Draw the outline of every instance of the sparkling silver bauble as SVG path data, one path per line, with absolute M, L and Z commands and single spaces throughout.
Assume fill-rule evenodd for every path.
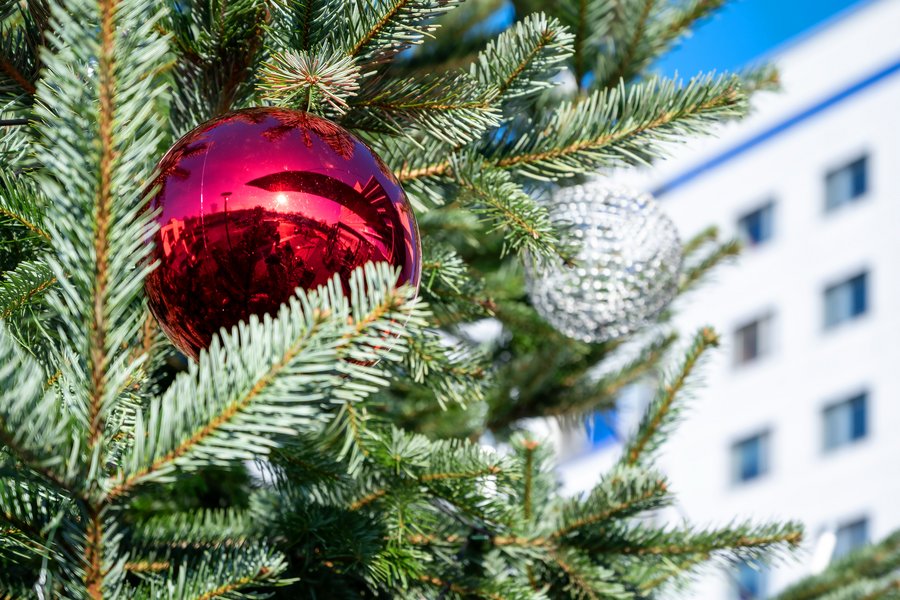
M 539 314 L 564 335 L 586 342 L 597 343 L 630 334 L 654 318 L 669 304 L 676 294 L 681 265 L 681 245 L 675 225 L 659 208 L 652 195 L 597 182 L 560 189 L 554 194 L 548 207 L 552 221 L 567 228 L 578 248 L 575 267 L 566 267 L 560 260 L 526 261 L 527 289 L 532 302 Z

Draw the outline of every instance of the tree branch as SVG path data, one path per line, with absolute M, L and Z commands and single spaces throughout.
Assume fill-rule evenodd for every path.
M 37 92 L 35 86 L 11 63 L 4 56 L 0 55 L 0 69 L 4 72 L 24 91 L 30 95 L 33 95 Z

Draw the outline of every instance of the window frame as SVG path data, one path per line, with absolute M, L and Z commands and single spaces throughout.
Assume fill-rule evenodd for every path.
M 734 440 L 730 445 L 729 458 L 729 465 L 730 473 L 729 478 L 731 485 L 739 487 L 756 482 L 764 478 L 772 472 L 772 466 L 771 462 L 773 433 L 771 427 L 766 427 L 752 434 L 743 436 Z M 755 474 L 747 479 L 743 477 L 743 455 L 740 449 L 746 446 L 752 442 L 756 442 L 759 449 L 759 456 L 756 461 L 758 466 Z
M 822 451 L 826 454 L 831 454 L 846 448 L 855 446 L 866 440 L 871 435 L 871 393 L 869 389 L 865 388 L 850 394 L 846 394 L 836 400 L 832 400 L 823 405 L 820 411 L 821 425 L 821 443 Z M 829 439 L 829 415 L 842 408 L 846 407 L 850 414 L 847 420 L 850 424 L 850 435 L 836 442 Z M 853 404 L 862 399 L 862 435 L 855 435 L 856 427 L 856 410 Z
M 824 178 L 824 214 L 829 215 L 839 212 L 843 208 L 862 202 L 869 196 L 871 189 L 871 154 L 867 149 L 855 154 L 852 159 L 846 160 L 826 170 Z M 850 172 L 852 195 L 834 204 L 831 200 L 831 182 L 843 172 Z M 853 180 L 857 173 L 853 168 L 862 163 L 862 188 L 860 192 L 855 191 L 856 184 Z
M 757 364 L 772 354 L 774 350 L 775 310 L 769 310 L 758 314 L 752 318 L 741 321 L 737 326 L 732 328 L 732 354 L 731 361 L 734 368 L 740 369 Z M 744 353 L 745 344 L 742 332 L 753 326 L 756 326 L 756 350 L 754 355 L 747 359 Z
M 776 231 L 775 225 L 776 211 L 776 201 L 774 197 L 769 197 L 751 209 L 738 214 L 735 222 L 739 237 L 745 247 L 755 249 L 769 245 L 775 239 Z M 768 236 L 756 242 L 751 241 L 750 236 L 746 235 L 747 230 L 744 226 L 745 222 L 758 213 L 763 214 L 768 213 Z
M 846 324 L 857 321 L 868 315 L 872 308 L 871 294 L 872 280 L 872 271 L 865 265 L 848 276 L 833 280 L 824 286 L 822 293 L 822 321 L 824 331 L 830 331 L 836 329 Z M 850 286 L 857 280 L 862 280 L 862 309 L 857 311 L 855 307 L 857 302 L 857 290 L 854 286 L 849 290 L 851 311 L 845 315 L 832 318 L 829 309 L 829 296 L 843 288 Z

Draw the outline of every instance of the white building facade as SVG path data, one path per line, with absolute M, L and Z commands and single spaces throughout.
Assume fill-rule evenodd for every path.
M 869 0 L 768 57 L 781 71 L 784 92 L 760 97 L 753 117 L 725 128 L 719 138 L 686 147 L 639 179 L 639 185 L 655 193 L 686 239 L 714 223 L 727 235 L 743 236 L 748 246 L 736 265 L 720 267 L 710 282 L 688 296 L 676 310 L 678 328 L 685 333 L 709 323 L 723 334 L 723 346 L 707 364 L 684 421 L 666 447 L 662 462 L 679 500 L 678 514 L 700 524 L 726 524 L 736 516 L 758 519 L 798 519 L 806 525 L 805 552 L 796 560 L 772 569 L 724 568 L 702 577 L 687 596 L 714 600 L 764 598 L 867 540 L 879 540 L 900 526 L 900 33 L 900 0 Z M 568 490 L 589 488 L 609 458 L 608 447 L 566 462 L 562 470 Z

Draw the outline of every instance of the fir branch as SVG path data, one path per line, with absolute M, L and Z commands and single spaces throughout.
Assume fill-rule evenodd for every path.
M 678 414 L 676 403 L 677 396 L 684 387 L 702 355 L 709 349 L 718 345 L 719 341 L 717 334 L 711 328 L 703 328 L 696 335 L 681 365 L 673 377 L 658 390 L 656 396 L 647 409 L 639 425 L 635 435 L 624 448 L 620 462 L 625 465 L 637 465 L 647 461 L 661 444 Z
M 160 547 L 174 549 L 190 549 L 240 546 L 255 538 L 258 524 L 252 513 L 246 510 L 228 509 L 204 509 L 196 511 L 156 515 L 137 524 L 132 531 L 133 540 L 140 546 L 153 548 Z
M 87 595 L 94 600 L 102 600 L 104 596 L 104 589 L 107 583 L 105 580 L 107 575 L 104 571 L 104 554 L 107 550 L 104 532 L 103 514 L 102 509 L 92 506 L 88 506 L 87 517 L 85 524 L 84 545 L 83 553 L 84 571 L 82 578 Z
M 265 98 L 283 105 L 299 108 L 303 110 L 334 115 L 341 115 L 347 112 L 349 99 L 356 94 L 359 87 L 359 69 L 350 58 L 337 53 L 313 53 L 302 52 L 277 52 L 262 66 L 261 81 L 258 86 Z
M 616 87 L 623 82 L 627 84 L 640 75 L 660 56 L 667 52 L 700 20 L 706 18 L 725 4 L 725 0 L 690 0 L 680 3 L 662 2 L 658 0 L 639 0 L 631 2 L 618 3 L 609 30 L 609 36 L 604 46 L 608 51 L 597 55 L 593 86 L 601 88 Z
M 523 445 L 525 459 L 524 464 L 524 487 L 522 495 L 523 501 L 523 515 L 526 520 L 531 520 L 532 516 L 532 502 L 533 504 L 532 494 L 534 483 L 534 453 L 539 444 L 535 441 L 531 440 L 526 440 Z
M 897 600 L 900 596 L 900 576 L 896 575 L 891 575 L 875 580 L 863 580 L 855 581 L 843 588 L 828 595 L 825 600 Z
M 808 577 L 790 586 L 775 596 L 775 600 L 813 600 L 826 597 L 831 598 L 831 594 L 835 594 L 859 581 L 876 581 L 896 573 L 900 566 L 900 532 L 896 532 L 880 542 L 860 549 L 835 562 L 820 574 Z
M 254 77 L 260 51 L 267 33 L 272 34 L 275 30 L 270 25 L 271 7 L 281 2 L 265 2 L 261 0 L 213 0 L 193 3 L 185 10 L 168 10 L 162 26 L 171 33 L 172 47 L 179 60 L 174 63 L 172 88 L 173 100 L 169 116 L 175 131 L 185 131 L 213 117 L 246 104 L 254 95 Z M 279 44 L 280 36 L 272 35 L 268 38 L 278 50 L 291 49 L 290 44 Z M 283 15 L 283 11 L 275 10 L 274 15 Z
M 6 272 L 0 280 L 0 320 L 10 319 L 14 315 L 21 311 L 38 298 L 47 290 L 56 283 L 56 279 L 45 264 L 40 262 L 22 261 L 14 270 Z
M 487 149 L 487 162 L 505 169 L 513 169 L 519 174 L 538 179 L 549 179 L 593 171 L 604 166 L 647 163 L 662 153 L 661 144 L 686 136 L 703 133 L 723 119 L 741 115 L 746 111 L 746 95 L 741 91 L 739 78 L 732 76 L 711 77 L 706 76 L 693 79 L 683 86 L 671 80 L 651 79 L 626 88 L 622 86 L 595 92 L 579 103 L 564 103 L 544 122 L 535 123 L 531 130 L 512 139 L 504 139 Z
M 736 240 L 732 240 L 719 245 L 712 251 L 706 254 L 701 260 L 688 266 L 682 274 L 679 284 L 679 293 L 683 293 L 693 288 L 706 275 L 717 266 L 728 260 L 733 259 L 740 254 L 742 247 L 741 243 Z
M 717 226 L 710 226 L 696 234 L 684 243 L 682 247 L 682 255 L 684 259 L 688 259 L 697 251 L 709 243 L 718 241 L 719 232 Z
M 45 194 L 55 199 L 45 205 L 45 228 L 54 242 L 54 253 L 46 260 L 58 282 L 46 301 L 52 314 L 58 317 L 65 352 L 79 358 L 80 373 L 74 373 L 73 413 L 80 422 L 89 448 L 102 446 L 106 418 L 137 365 L 128 365 L 128 342 L 134 338 L 144 317 L 139 297 L 151 247 L 143 242 L 153 234 L 153 212 L 144 210 L 143 183 L 149 180 L 163 126 L 154 105 L 167 89 L 157 82 L 167 45 L 153 30 L 159 17 L 153 4 L 145 0 L 104 0 L 98 4 L 87 0 L 68 0 L 62 6 L 52 5 L 53 24 L 45 57 L 46 69 L 38 90 L 38 156 L 43 166 L 36 180 Z M 96 60 L 97 67 L 86 76 L 84 66 Z
M 411 45 L 417 44 L 437 26 L 432 22 L 434 18 L 452 9 L 458 4 L 460 0 L 350 0 L 345 3 L 343 26 L 336 34 L 338 43 L 336 45 L 344 49 L 348 56 L 363 58 L 368 64 L 387 60 Z
M 566 543 L 575 545 L 590 544 L 591 535 L 589 530 L 596 527 L 602 530 L 608 527 L 608 522 L 619 522 L 640 512 L 659 508 L 669 502 L 667 482 L 660 477 L 631 468 L 616 469 L 605 476 L 586 499 L 571 500 L 563 505 L 561 512 L 562 524 L 550 534 L 550 538 L 556 540 L 566 539 Z
M 625 534 L 622 540 L 610 541 L 604 552 L 636 556 L 670 556 L 704 554 L 720 554 L 732 560 L 754 560 L 771 551 L 798 547 L 802 539 L 802 527 L 797 523 L 782 524 L 755 526 L 750 524 L 734 525 L 727 528 L 707 530 L 698 532 L 687 530 L 650 530 L 636 528 Z
M 451 165 L 449 161 L 444 161 L 425 164 L 421 166 L 413 166 L 409 164 L 404 164 L 394 171 L 398 180 L 402 183 L 413 181 L 426 178 L 448 176 L 451 174 Z
M 271 3 L 272 21 L 268 28 L 279 50 L 293 50 L 302 53 L 308 53 L 321 46 L 321 42 L 338 26 L 336 22 L 343 8 L 342 0 L 276 0 Z
M 18 69 L 13 63 L 4 56 L 0 54 L 0 71 L 6 74 L 8 78 L 21 88 L 25 92 L 30 95 L 34 95 L 36 92 L 36 88 Z
M 420 293 L 430 305 L 435 313 L 438 324 L 444 326 L 464 320 L 489 316 L 492 311 L 493 303 L 485 294 L 483 282 L 471 276 L 465 262 L 453 247 L 445 243 L 433 245 L 426 244 L 423 249 L 422 275 Z M 437 211 L 431 211 L 432 216 L 437 215 Z
M 489 129 L 500 124 L 500 114 L 493 102 L 496 93 L 493 89 L 480 85 L 475 79 L 464 73 L 451 73 L 424 77 L 393 80 L 380 80 L 363 87 L 358 98 L 351 101 L 353 109 L 347 116 L 347 126 L 358 129 L 389 132 L 398 135 L 409 135 L 409 128 L 452 146 L 461 146 L 479 137 Z
M 475 598 L 482 598 L 486 600 L 510 600 L 508 597 L 490 592 L 485 592 L 475 589 L 466 588 L 457 584 L 444 580 L 439 577 L 433 575 L 421 574 L 418 579 L 421 582 L 439 588 L 441 591 L 439 598 L 445 596 L 447 592 L 466 598 L 472 597 Z
M 499 491 L 507 490 L 509 464 L 503 459 L 486 451 L 476 444 L 462 440 L 449 440 L 431 441 L 421 434 L 412 434 L 391 427 L 386 433 L 370 432 L 373 439 L 364 467 L 377 469 L 381 474 L 373 483 L 364 485 L 347 505 L 350 511 L 358 511 L 379 501 L 378 511 L 385 511 L 381 504 L 390 505 L 395 502 L 405 505 L 411 493 L 421 497 L 421 501 L 439 507 L 452 507 L 452 513 L 457 519 L 467 518 L 482 523 L 495 524 L 504 518 L 497 506 L 485 501 L 482 492 L 485 481 L 491 481 Z M 405 526 L 398 520 L 392 535 L 406 540 Z
M 514 487 L 512 496 L 516 514 L 520 519 L 527 511 L 530 516 L 527 521 L 538 526 L 540 531 L 549 521 L 549 511 L 552 506 L 557 483 L 552 464 L 552 449 L 548 443 L 539 442 L 521 433 L 516 433 L 510 441 L 515 456 L 516 474 L 512 478 Z M 544 536 L 531 535 L 526 537 L 531 538 L 533 543 Z M 523 537 L 515 535 L 510 538 Z
M 447 340 L 437 332 L 430 331 L 420 338 L 410 340 L 410 350 L 405 357 L 403 367 L 412 380 L 428 389 L 441 407 L 446 408 L 450 403 L 462 406 L 481 401 L 483 397 L 489 368 L 484 355 L 473 348 L 459 343 L 453 343 Z
M 422 286 L 430 292 L 442 287 L 459 292 L 469 283 L 469 276 L 465 262 L 453 247 L 448 244 L 440 244 L 438 245 L 426 245 L 424 249 L 423 264 Z M 434 293 L 436 299 L 440 294 Z
M 674 8 L 672 15 L 667 18 L 662 41 L 669 42 L 676 40 L 685 34 L 691 27 L 696 25 L 698 21 L 708 17 L 725 5 L 726 0 L 691 0 L 681 6 Z
M 408 172 L 417 172 L 418 168 L 443 162 L 453 149 L 433 136 L 427 136 L 422 134 L 398 136 L 373 133 L 369 140 L 372 147 L 381 157 L 398 178 Z M 422 215 L 430 207 L 445 205 L 450 199 L 448 185 L 452 183 L 451 179 L 442 173 L 432 177 L 424 174 L 415 178 L 407 178 L 401 181 L 413 207 Z
M 558 591 L 564 592 L 566 597 L 582 600 L 626 600 L 633 596 L 617 581 L 613 571 L 603 566 L 595 564 L 585 553 L 571 548 L 561 548 L 551 552 L 546 563 L 548 567 L 554 567 L 560 572 L 552 577 L 548 577 L 550 585 Z
M 379 64 L 430 33 L 456 0 L 210 0 L 168 11 L 163 25 L 149 0 L 61 0 L 53 9 L 45 67 L 34 104 L 3 71 L 0 94 L 34 126 L 1 131 L 0 152 L 16 161 L 15 180 L 0 182 L 0 215 L 17 238 L 54 243 L 46 267 L 17 258 L 0 284 L 0 315 L 13 316 L 49 288 L 39 324 L 63 337 L 41 365 L 24 356 L 4 329 L 0 335 L 0 454 L 18 473 L 0 480 L 0 518 L 12 540 L 0 543 L 0 585 L 15 589 L 21 571 L 7 572 L 8 554 L 22 546 L 23 574 L 48 555 L 37 590 L 48 596 L 170 598 L 256 597 L 288 575 L 303 576 L 301 594 L 415 594 L 496 598 L 629 598 L 711 558 L 752 559 L 799 543 L 798 528 L 743 525 L 707 530 L 642 528 L 636 518 L 671 501 L 666 482 L 647 468 L 678 412 L 678 395 L 714 334 L 704 329 L 668 386 L 662 387 L 618 465 L 587 497 L 561 499 L 547 446 L 515 436 L 512 457 L 499 457 L 473 443 L 436 441 L 387 426 L 405 392 L 420 404 L 476 403 L 476 414 L 449 407 L 445 428 L 496 412 L 497 399 L 521 392 L 526 413 L 541 398 L 544 412 L 586 410 L 653 366 L 672 338 L 663 336 L 620 370 L 596 381 L 584 371 L 617 345 L 573 345 L 537 325 L 533 311 L 521 310 L 521 279 L 509 262 L 496 263 L 497 249 L 566 256 L 556 232 L 522 179 L 556 179 L 610 165 L 651 161 L 670 142 L 745 111 L 747 91 L 771 84 L 771 72 L 693 80 L 686 86 L 658 79 L 597 92 L 551 109 L 514 112 L 512 103 L 537 95 L 564 60 L 573 60 L 580 86 L 591 67 L 629 79 L 640 74 L 652 57 L 721 0 L 628 0 L 637 13 L 614 11 L 623 1 L 566 0 L 558 20 L 533 14 L 491 42 L 465 74 L 394 79 L 394 73 L 416 73 L 406 64 L 391 70 Z M 333 114 L 358 127 L 405 183 L 416 208 L 439 206 L 427 231 L 448 244 L 428 252 L 422 293 L 441 300 L 448 324 L 494 308 L 484 289 L 515 307 L 500 312 L 513 337 L 504 336 L 495 351 L 510 373 L 524 365 L 537 373 L 520 389 L 513 378 L 488 404 L 481 401 L 487 370 L 480 354 L 427 330 L 426 310 L 384 265 L 295 298 L 274 317 L 253 318 L 218 336 L 199 361 L 157 397 L 159 354 L 140 295 L 154 228 L 141 196 L 164 135 L 161 118 L 180 129 L 252 97 L 264 31 L 268 35 L 262 85 L 268 100 Z M 268 455 L 273 484 L 253 498 L 250 511 L 169 511 L 180 499 L 165 498 L 157 518 L 140 519 L 178 485 L 157 490 L 148 484 Z M 165 66 L 163 37 L 171 37 L 179 58 L 172 71 L 177 102 L 168 108 L 159 76 Z M 684 280 L 692 283 L 731 250 L 724 246 L 704 256 L 706 238 Z M 895 584 L 875 575 L 838 592 L 880 594 Z M 26 80 L 33 75 L 28 52 L 10 58 Z M 20 479 L 31 489 L 11 492 L 14 507 L 1 490 Z M 31 0 L 36 24 L 44 0 Z M 522 361 L 522 347 L 544 346 Z M 461 306 L 470 300 L 483 303 L 469 314 Z M 285 544 L 284 557 L 262 539 Z M 34 189 L 25 174 L 40 173 Z M 381 396 L 392 378 L 403 381 Z M 511 121 L 490 137 L 506 114 Z
M 614 17 L 614 10 L 619 3 L 608 0 L 569 0 L 558 3 L 555 9 L 555 13 L 563 24 L 570 28 L 573 33 L 573 53 L 571 61 L 572 69 L 576 82 L 580 85 L 588 71 L 593 67 L 601 47 L 601 42 L 609 37 L 610 27 Z
M 576 419 L 582 419 L 591 412 L 612 407 L 618 394 L 626 387 L 654 370 L 664 355 L 678 338 L 674 333 L 656 337 L 640 349 L 640 351 L 621 366 L 596 378 L 591 372 L 586 373 L 569 387 L 561 385 L 561 392 L 556 403 L 550 404 L 542 412 L 547 415 L 559 417 L 566 422 Z
M 739 75 L 741 78 L 744 89 L 749 93 L 760 91 L 777 91 L 781 89 L 780 73 L 775 66 L 768 64 L 751 67 L 740 72 Z
M 645 31 L 651 15 L 659 0 L 640 0 L 637 4 L 641 7 L 636 19 L 627 19 L 631 29 L 631 34 L 621 50 L 619 50 L 615 68 L 605 80 L 608 85 L 615 86 L 635 69 L 633 62 L 639 45 L 645 38 Z
M 344 481 L 346 474 L 345 468 L 332 456 L 328 453 L 321 452 L 316 437 L 302 437 L 274 451 L 270 458 L 271 463 L 279 467 L 271 471 L 274 477 L 280 484 L 296 487 L 296 482 L 303 482 L 307 484 L 314 484 L 320 482 L 326 482 L 336 485 Z
M 495 87 L 500 100 L 506 102 L 512 99 L 529 97 L 553 85 L 550 80 L 563 66 L 562 62 L 571 55 L 573 37 L 560 22 L 541 13 L 536 13 L 526 17 L 492 41 L 487 46 L 476 58 L 470 69 L 470 75 L 482 85 Z
M 362 509 L 388 494 L 388 490 L 384 488 L 379 488 L 369 493 L 354 501 L 348 506 L 348 510 L 355 512 Z
M 75 490 L 73 483 L 78 465 L 72 454 L 73 450 L 69 427 L 69 417 L 63 410 L 53 393 L 45 393 L 42 371 L 34 361 L 21 353 L 4 329 L 0 326 L 0 444 L 10 450 L 15 458 L 25 466 L 62 490 Z
M 464 168 L 458 168 L 458 182 L 462 191 L 461 200 L 470 206 L 473 210 L 491 223 L 491 231 L 502 231 L 504 241 L 501 256 L 510 250 L 518 252 L 528 252 L 537 257 L 558 256 L 564 263 L 571 264 L 574 260 L 564 248 L 545 208 L 539 204 L 511 179 L 510 174 L 496 169 L 488 169 L 471 171 Z
M 488 475 L 495 475 L 500 472 L 500 467 L 490 466 L 467 471 L 427 473 L 419 477 L 419 481 L 423 483 L 456 479 L 475 479 L 484 477 Z
M 21 582 L 14 582 L 0 581 L 0 599 L 5 600 L 31 600 L 39 597 L 34 592 L 31 585 Z
M 47 27 L 45 10 L 40 3 L 33 1 L 18 3 L 7 1 L 0 11 L 0 40 L 0 104 L 5 105 L 4 109 L 16 112 L 22 110 L 27 111 L 32 103 L 36 92 L 35 85 L 41 66 L 41 60 L 39 54 L 43 40 L 43 34 Z
M 170 561 L 152 561 L 142 560 L 140 561 L 136 561 L 126 562 L 124 566 L 125 570 L 132 573 L 156 573 L 170 569 L 171 565 Z
M 38 187 L 32 179 L 24 173 L 0 172 L 0 218 L 8 219 L 21 226 L 45 241 L 49 241 L 50 237 L 44 227 L 44 214 L 42 209 L 46 201 L 43 195 L 39 192 Z
M 140 331 L 139 340 L 133 349 L 132 360 L 141 360 L 146 358 L 147 362 L 151 362 L 150 359 L 155 348 L 159 345 L 161 330 L 157 321 L 151 312 L 147 309 Z
M 638 589 L 643 593 L 651 593 L 672 581 L 699 567 L 713 558 L 711 553 L 699 553 L 674 557 L 668 556 L 658 564 L 647 565 L 642 571 L 649 572 L 649 577 L 638 579 Z
M 373 364 L 380 360 L 398 360 L 406 346 L 403 338 L 424 325 L 422 309 L 407 288 L 394 289 L 397 273 L 385 264 L 355 271 L 350 282 L 352 306 L 344 296 L 337 275 L 327 285 L 309 293 L 301 292 L 279 311 L 277 319 L 251 317 L 250 321 L 217 338 L 188 373 L 179 376 L 161 400 L 151 403 L 146 422 L 140 415 L 135 426 L 135 443 L 125 460 L 125 471 L 110 484 L 109 497 L 117 498 L 144 481 L 169 479 L 174 469 L 191 470 L 212 464 L 226 464 L 267 454 L 281 436 L 295 435 L 329 419 L 328 404 L 351 404 L 384 386 L 384 369 Z M 383 339 L 401 338 L 386 348 Z
M 545 180 L 592 172 L 599 168 L 628 164 L 645 164 L 664 153 L 664 145 L 685 136 L 705 133 L 723 119 L 736 117 L 746 113 L 746 97 L 736 76 L 696 77 L 683 86 L 671 80 L 653 79 L 632 86 L 601 90 L 576 103 L 564 102 L 545 120 L 533 124 L 530 130 L 523 133 L 511 130 L 508 135 L 490 144 L 485 150 L 484 168 L 498 167 L 529 178 Z M 441 160 L 426 163 L 404 164 L 394 171 L 402 183 L 425 178 L 452 177 L 453 161 Z
M 51 554 L 50 536 L 53 532 L 61 506 L 59 499 L 52 496 L 38 486 L 0 476 L 0 522 L 12 527 L 15 533 L 27 540 L 29 549 L 40 555 L 47 556 Z
M 133 591 L 133 598 L 140 600 L 154 600 L 161 598 L 192 600 L 210 600 L 217 598 L 259 597 L 247 593 L 259 588 L 286 585 L 293 581 L 282 577 L 288 565 L 283 556 L 265 545 L 257 545 L 238 548 L 220 548 L 208 550 L 198 557 L 191 557 L 169 569 L 168 573 L 147 578 L 142 586 Z

